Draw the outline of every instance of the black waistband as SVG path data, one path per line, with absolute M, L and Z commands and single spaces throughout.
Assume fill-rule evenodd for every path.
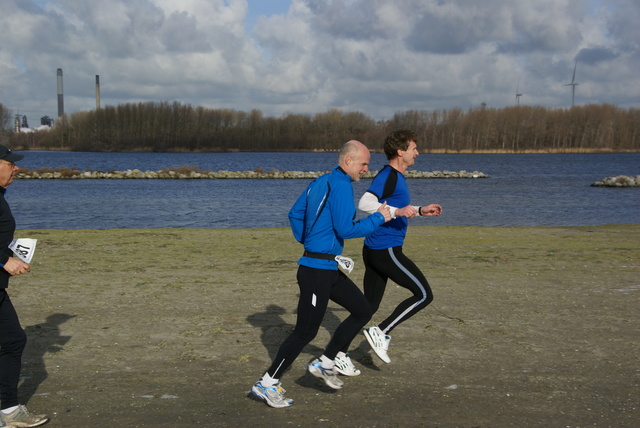
M 330 260 L 335 260 L 336 255 L 327 254 L 323 253 L 319 253 L 306 251 L 303 254 L 303 256 L 317 259 Z

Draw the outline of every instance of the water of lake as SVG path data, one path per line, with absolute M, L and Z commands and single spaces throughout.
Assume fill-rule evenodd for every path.
M 450 170 L 482 171 L 490 176 L 486 179 L 409 179 L 413 205 L 440 203 L 444 213 L 438 218 L 418 218 L 411 221 L 416 225 L 537 226 L 560 226 L 640 223 L 640 188 L 619 189 L 590 187 L 593 182 L 615 175 L 640 175 L 640 153 L 613 154 L 421 154 L 413 169 L 423 171 Z M 6 195 L 20 229 L 194 228 L 259 228 L 288 226 L 287 212 L 310 180 L 15 180 Z M 192 166 L 205 170 L 250 171 L 259 168 L 270 170 L 328 171 L 336 164 L 337 153 L 100 153 L 27 151 L 19 166 L 31 169 L 64 167 L 82 170 L 119 171 L 134 169 L 154 171 L 170 167 Z M 384 155 L 373 153 L 370 170 L 378 170 L 386 163 Z M 370 179 L 353 184 L 356 201 L 366 189 Z

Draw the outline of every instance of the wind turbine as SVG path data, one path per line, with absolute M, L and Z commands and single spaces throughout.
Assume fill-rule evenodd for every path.
M 523 94 L 519 92 L 519 82 L 518 80 L 517 88 L 515 96 L 518 107 L 520 104 L 519 99 Z
M 572 107 L 574 106 L 575 94 L 575 88 L 578 84 L 575 80 L 576 71 L 577 65 L 577 60 L 576 58 L 575 62 L 573 74 L 571 83 L 564 85 L 567 86 L 572 86 Z

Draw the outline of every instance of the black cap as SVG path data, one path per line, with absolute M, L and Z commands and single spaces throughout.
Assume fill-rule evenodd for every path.
M 24 158 L 24 155 L 18 154 L 13 152 L 9 149 L 6 147 L 2 145 L 0 145 L 0 160 L 5 160 L 9 162 L 17 162 Z

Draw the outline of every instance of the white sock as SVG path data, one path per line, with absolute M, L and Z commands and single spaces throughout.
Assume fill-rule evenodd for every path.
M 325 369 L 330 369 L 334 368 L 335 364 L 335 362 L 324 355 L 323 354 L 320 358 L 321 366 Z
M 279 379 L 275 379 L 271 377 L 268 373 L 264 373 L 266 374 L 261 378 L 261 383 L 266 387 L 272 387 L 278 383 L 279 381 Z
M 17 409 L 18 409 L 19 406 L 15 406 L 1 410 L 2 413 L 5 414 L 9 414 Z
M 347 354 L 345 352 L 339 351 L 337 355 L 337 357 L 343 358 L 347 358 L 346 357 Z

